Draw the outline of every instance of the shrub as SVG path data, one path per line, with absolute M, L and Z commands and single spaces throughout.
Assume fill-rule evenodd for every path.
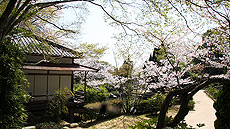
M 111 106 L 115 106 L 119 108 L 122 108 L 123 102 L 121 99 L 115 99 L 111 100 L 108 100 L 107 103 L 113 105 Z
M 61 125 L 54 122 L 46 122 L 44 123 L 40 123 L 35 126 L 36 128 L 37 129 L 63 129 L 63 127 Z
M 154 113 L 155 111 L 155 113 L 160 110 L 161 107 L 166 96 L 165 94 L 160 93 L 156 93 L 155 95 L 150 98 L 149 98 L 146 100 L 141 100 L 137 103 L 136 103 L 135 107 L 136 111 L 137 114 L 150 113 Z
M 188 106 L 189 110 L 193 110 L 195 106 L 195 102 L 193 100 L 189 100 Z
M 0 95 L 0 127 L 1 129 L 14 128 L 19 128 L 23 125 L 27 118 L 27 114 L 25 108 L 26 107 L 22 104 L 26 102 L 27 96 L 26 91 L 24 90 L 28 85 L 27 79 L 26 78 L 23 72 L 20 68 L 24 57 L 24 53 L 20 50 L 18 46 L 14 45 L 10 42 L 10 39 L 0 42 Z
M 230 129 L 230 105 L 229 101 L 230 91 L 230 86 L 228 85 L 224 85 L 218 96 L 216 101 L 214 103 L 214 107 L 216 110 L 216 114 L 217 120 L 216 118 L 215 125 L 214 123 L 216 129 Z
M 153 117 L 155 118 L 152 118 L 148 120 L 140 121 L 136 122 L 136 125 L 132 126 L 130 126 L 130 128 L 135 129 L 156 129 L 156 128 L 158 117 Z M 165 127 L 164 129 L 193 129 L 190 127 L 188 127 L 188 125 L 185 121 L 181 121 L 177 126 L 173 128 L 169 127 Z M 165 120 L 165 125 L 174 118 L 170 117 L 166 117 Z
M 53 98 L 49 100 L 48 105 L 48 110 L 47 112 L 51 114 L 52 117 L 54 122 L 60 122 L 61 120 L 62 115 L 64 115 L 68 114 L 68 109 L 66 105 L 68 101 L 68 97 L 67 99 L 66 94 L 64 91 L 60 90 L 58 90 L 58 92 L 57 90 L 53 96 Z
M 121 113 L 120 108 L 121 110 L 122 105 L 122 101 L 118 99 L 114 99 L 116 100 L 111 100 L 104 102 L 97 102 L 88 104 L 83 107 L 86 108 L 86 109 L 83 115 L 84 115 L 84 119 L 86 120 L 90 120 L 100 118 L 103 116 L 104 117 L 111 117 L 116 116 L 116 115 Z M 104 105 L 104 109 L 103 107 Z
M 212 98 L 217 99 L 220 89 L 221 91 L 222 87 L 224 86 L 217 83 L 213 83 L 215 84 L 211 84 L 207 89 L 206 87 L 206 92 L 208 92 L 211 96 Z
M 88 103 L 98 102 L 105 101 L 107 100 L 110 94 L 109 93 L 107 89 L 103 86 L 99 86 L 99 88 L 98 89 L 90 88 L 87 87 L 86 90 L 85 102 Z M 75 85 L 75 90 L 80 91 L 84 91 L 84 85 Z

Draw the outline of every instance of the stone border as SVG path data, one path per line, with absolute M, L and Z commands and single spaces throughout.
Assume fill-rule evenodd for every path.
M 204 93 L 206 93 L 206 95 L 214 101 L 215 101 L 217 100 L 213 98 L 212 95 L 211 95 L 205 90 L 204 89 Z

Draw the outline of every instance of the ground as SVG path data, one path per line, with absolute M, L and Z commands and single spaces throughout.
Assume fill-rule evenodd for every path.
M 216 118 L 215 115 L 215 110 L 213 107 L 213 100 L 208 97 L 204 92 L 204 90 L 200 90 L 193 98 L 196 104 L 194 110 L 189 112 L 189 113 L 185 118 L 187 124 L 193 126 L 193 128 L 194 128 L 198 129 L 197 124 L 201 123 L 202 125 L 204 122 L 205 126 L 200 128 L 203 129 L 214 129 L 214 122 Z M 141 121 L 150 118 L 143 116 L 145 115 L 139 116 L 123 116 L 125 115 L 109 120 L 105 121 L 94 122 L 86 127 L 83 128 L 93 129 L 125 129 L 129 127 L 130 125 L 134 125 L 135 123 L 135 121 Z M 167 116 L 174 116 L 178 110 L 179 108 L 178 104 L 174 107 L 169 109 L 169 111 L 167 114 Z M 83 129 L 80 127 L 79 127 L 75 129 Z
M 206 125 L 200 129 L 214 129 L 214 122 L 216 118 L 215 113 L 216 112 L 213 106 L 214 101 L 205 94 L 207 93 L 204 93 L 204 90 L 199 90 L 201 91 L 197 92 L 193 98 L 196 104 L 195 105 L 194 111 L 190 111 L 188 115 L 185 118 L 187 124 L 191 125 L 195 128 L 199 128 L 196 125 L 200 123 L 204 123 Z
M 140 121 L 148 119 L 151 119 L 144 116 L 145 115 L 139 116 L 127 116 L 123 115 L 109 120 L 103 121 L 99 121 L 93 122 L 84 127 L 84 128 L 91 129 L 125 129 L 129 128 L 130 125 L 135 125 L 136 120 L 137 121 Z M 74 128 L 77 129 L 82 129 L 82 127 L 76 127 L 78 128 Z
M 108 120 L 101 121 L 97 121 L 91 122 L 82 127 L 73 128 L 76 129 L 84 129 L 82 128 L 91 129 L 125 129 L 129 128 L 129 126 L 137 124 L 134 122 L 138 121 L 141 121 L 151 119 L 148 117 L 145 116 L 147 115 L 142 115 L 138 116 L 134 115 L 129 116 L 124 115 Z M 167 116 L 172 116 L 176 115 L 177 112 L 179 108 L 179 106 L 177 105 L 169 109 L 169 113 L 168 111 Z
M 205 126 L 200 128 L 203 129 L 214 129 L 214 122 L 216 118 L 215 115 L 215 110 L 213 107 L 213 100 L 208 97 L 204 92 L 204 90 L 200 90 L 193 98 L 196 104 L 194 110 L 189 112 L 189 113 L 185 118 L 186 122 L 188 125 L 192 125 L 194 129 L 195 128 L 198 129 L 198 127 L 196 125 L 200 123 L 203 124 L 204 122 Z M 144 115 L 136 116 L 127 116 L 123 115 L 121 116 L 107 120 L 97 121 L 90 121 L 82 127 L 77 127 L 73 129 L 77 129 L 122 129 L 126 129 L 130 127 L 128 126 L 135 125 L 136 120 L 137 121 L 142 121 L 147 119 L 151 119 Z M 170 108 L 168 114 L 167 112 L 167 116 L 174 116 L 177 112 L 179 108 L 179 105 L 176 105 L 171 108 Z

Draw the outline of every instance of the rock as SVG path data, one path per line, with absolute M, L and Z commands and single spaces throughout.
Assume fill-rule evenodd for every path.
M 78 127 L 80 125 L 77 123 L 72 123 L 68 126 L 71 128 Z
M 36 127 L 34 126 L 28 126 L 26 127 L 21 128 L 23 129 L 36 129 Z
M 70 123 L 66 122 L 67 121 L 64 121 L 60 122 L 60 125 L 65 126 L 70 126 Z
M 65 127 L 62 128 L 64 129 L 70 129 L 70 128 L 65 126 Z

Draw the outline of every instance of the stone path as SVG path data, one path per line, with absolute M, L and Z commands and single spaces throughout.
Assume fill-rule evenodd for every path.
M 196 125 L 200 123 L 204 123 L 205 125 L 206 126 L 200 128 L 203 129 L 214 129 L 214 122 L 216 119 L 215 112 L 216 112 L 214 108 L 213 107 L 213 100 L 208 97 L 204 91 L 205 90 L 201 90 L 195 94 L 193 98 L 196 104 L 195 105 L 194 111 L 190 111 L 188 115 L 185 118 L 187 124 L 192 126 L 193 128 L 200 129 Z

